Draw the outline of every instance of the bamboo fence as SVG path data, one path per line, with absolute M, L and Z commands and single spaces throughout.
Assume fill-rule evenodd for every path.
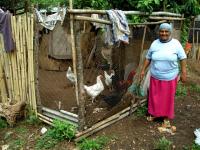
M 34 56 L 33 41 L 34 33 L 33 31 L 34 19 L 32 14 L 23 15 L 15 16 L 11 16 L 12 36 L 15 44 L 15 48 L 13 52 L 6 52 L 4 48 L 3 36 L 0 34 L 0 96 L 3 103 L 15 103 L 21 101 L 26 101 L 26 103 L 30 105 L 31 109 L 37 114 L 36 99 L 35 87 L 34 62 Z

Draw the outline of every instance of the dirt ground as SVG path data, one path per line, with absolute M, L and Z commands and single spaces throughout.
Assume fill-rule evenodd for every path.
M 159 121 L 149 122 L 146 120 L 146 116 L 140 117 L 136 117 L 135 113 L 102 130 L 98 132 L 89 138 L 94 138 L 97 136 L 103 136 L 113 137 L 109 143 L 102 149 L 107 150 L 153 150 L 156 142 L 164 136 L 173 143 L 174 149 L 179 150 L 183 150 L 187 147 L 190 147 L 194 142 L 195 137 L 194 132 L 195 129 L 200 128 L 200 93 L 191 91 L 189 88 L 186 96 L 180 97 L 176 97 L 175 104 L 175 118 L 172 122 L 172 125 L 176 126 L 177 130 L 173 136 L 169 133 L 160 133 L 157 128 L 162 124 Z M 40 130 L 42 126 L 46 126 L 44 123 L 40 126 L 33 126 L 27 125 L 23 123 L 19 123 L 13 128 L 0 129 L 0 146 L 7 144 L 12 141 L 5 138 L 7 134 L 12 133 L 12 139 L 22 138 L 19 136 L 17 128 L 26 128 L 23 138 L 27 142 L 24 143 L 23 149 L 34 149 L 35 140 L 40 134 Z M 188 61 L 188 78 L 186 86 L 188 87 L 195 84 L 200 86 L 200 68 L 199 70 L 200 63 L 197 62 L 195 63 L 189 60 Z M 74 150 L 76 145 L 72 142 L 65 141 L 60 143 L 51 149 L 58 150 Z

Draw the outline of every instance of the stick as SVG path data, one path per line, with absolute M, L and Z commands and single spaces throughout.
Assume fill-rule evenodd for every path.
M 94 44 L 88 59 L 87 61 L 86 68 L 88 68 L 91 60 L 95 52 L 97 45 L 97 36 L 95 36 L 95 39 Z

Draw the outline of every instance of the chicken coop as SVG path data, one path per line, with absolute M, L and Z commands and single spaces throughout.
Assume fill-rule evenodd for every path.
M 21 91 L 17 91 L 13 97 L 20 99 L 17 95 L 24 96 L 24 100 L 28 99 L 30 106 L 33 108 L 40 119 L 48 124 L 52 124 L 53 119 L 57 119 L 66 120 L 78 127 L 79 131 L 76 135 L 77 141 L 82 137 L 86 137 L 116 122 L 133 113 L 138 107 L 146 104 L 146 99 L 144 95 L 140 97 L 128 89 L 134 84 L 138 83 L 139 73 L 146 49 L 148 49 L 152 41 L 157 38 L 157 29 L 160 23 L 167 22 L 175 23 L 173 21 L 181 22 L 185 19 L 179 14 L 163 12 L 154 12 L 150 15 L 142 12 L 134 11 L 120 11 L 122 16 L 134 15 L 149 16 L 148 22 L 140 23 L 130 23 L 126 22 L 125 40 L 118 40 L 121 42 L 113 42 L 109 39 L 111 35 L 110 27 L 114 25 L 107 13 L 109 12 L 105 10 L 87 10 L 73 9 L 71 1 L 70 7 L 66 12 L 66 14 L 62 21 L 54 24 L 54 29 L 42 27 L 43 22 L 39 19 L 37 11 L 32 19 L 30 32 L 31 36 L 27 36 L 25 30 L 20 30 L 16 29 L 16 35 L 23 35 L 22 41 L 29 37 L 29 41 L 32 46 L 30 49 L 30 55 L 25 53 L 27 48 L 23 46 L 23 41 L 17 48 L 26 54 L 22 56 L 17 53 L 16 56 L 8 56 L 4 51 L 5 59 L 10 59 L 23 60 L 23 63 L 17 61 L 12 63 L 12 67 L 16 64 L 25 65 L 28 61 L 29 67 L 18 70 L 20 75 L 17 81 L 13 71 L 9 78 L 1 77 L 5 80 L 1 80 L 1 85 L 5 84 L 1 90 L 2 103 L 8 101 L 13 90 L 18 88 L 13 86 L 13 82 L 20 81 L 19 84 Z M 5 65 L 2 61 L 1 70 L 2 75 L 10 69 L 9 64 Z M 174 28 L 175 36 L 180 32 L 180 28 Z M 7 90 L 6 85 L 11 82 L 9 90 Z M 27 29 L 26 22 L 22 28 Z M 26 70 L 30 70 L 29 74 L 25 74 Z M 6 95 L 3 91 L 8 91 Z M 27 60 L 26 56 L 31 58 Z M 16 44 L 21 41 L 15 42 Z M 23 80 L 25 78 L 28 80 Z M 25 87 L 28 89 L 23 89 Z

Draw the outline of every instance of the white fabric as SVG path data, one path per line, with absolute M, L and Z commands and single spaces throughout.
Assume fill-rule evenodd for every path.
M 144 81 L 142 85 L 142 88 L 144 92 L 144 96 L 148 95 L 147 94 L 148 88 L 149 90 L 150 80 L 150 69 L 149 69 L 146 74 Z
M 38 21 L 39 21 L 41 25 L 50 30 L 53 30 L 57 22 L 58 21 L 59 21 L 63 22 L 66 12 L 66 8 L 61 8 L 57 10 L 59 11 L 51 15 L 49 15 L 47 16 L 43 14 L 39 11 L 36 9 L 35 9 L 37 17 L 38 17 Z
M 200 127 L 198 130 L 197 128 L 194 132 L 194 133 L 196 136 L 195 143 L 198 145 L 200 145 Z

